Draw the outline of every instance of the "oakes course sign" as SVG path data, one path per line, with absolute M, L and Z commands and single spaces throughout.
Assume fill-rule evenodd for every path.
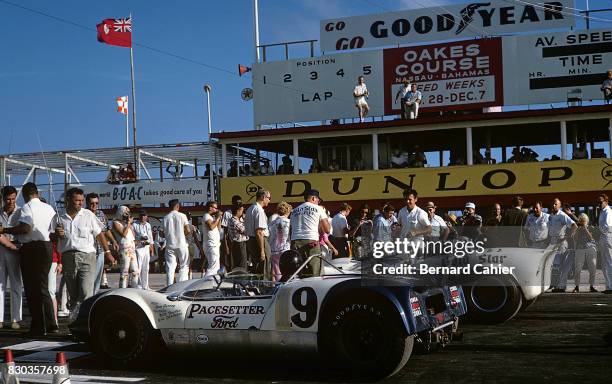
M 242 196 L 244 201 L 254 201 L 255 192 L 260 188 L 269 189 L 272 195 L 272 202 L 288 201 L 293 202 L 303 201 L 303 194 L 307 189 L 314 188 L 320 190 L 322 197 L 327 201 L 387 200 L 401 198 L 404 189 L 415 188 L 421 196 L 440 197 L 540 193 L 554 193 L 607 190 L 612 189 L 612 161 L 603 159 L 558 161 L 509 164 L 419 168 L 390 169 L 377 171 L 345 172 L 311 174 L 224 178 L 221 182 L 222 204 L 230 204 L 231 196 L 237 194 Z

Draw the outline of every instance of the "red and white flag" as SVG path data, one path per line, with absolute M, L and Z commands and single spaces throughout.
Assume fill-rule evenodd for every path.
M 97 37 L 98 41 L 111 45 L 126 47 L 132 47 L 132 22 L 131 18 L 117 19 L 104 19 L 101 23 L 97 24 L 97 30 L 98 32 Z
M 123 96 L 121 97 L 117 97 L 116 101 L 118 106 L 117 111 L 125 115 L 129 114 L 128 113 L 128 96 Z

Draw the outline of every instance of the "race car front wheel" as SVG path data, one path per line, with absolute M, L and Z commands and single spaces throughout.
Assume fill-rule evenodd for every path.
M 153 351 L 161 346 L 161 336 L 151 326 L 145 315 L 138 309 L 128 303 L 121 302 L 101 303 L 103 307 L 96 309 L 96 320 L 92 328 L 92 341 L 94 350 L 112 365 L 123 365 L 134 362 L 139 363 L 145 362 L 149 358 L 154 355 Z
M 470 283 L 470 285 L 464 285 L 464 290 L 468 307 L 467 317 L 467 321 L 484 324 L 497 324 L 502 323 L 514 317 L 521 308 L 523 301 L 520 289 L 514 280 L 509 278 L 498 276 L 487 276 Z
M 337 302 L 328 309 L 321 325 L 321 342 L 323 358 L 335 368 L 342 368 L 353 378 L 361 381 L 368 380 L 375 380 L 391 376 L 402 368 L 408 360 L 412 351 L 414 340 L 412 336 L 408 336 L 402 326 L 397 312 L 381 298 L 357 298 Z

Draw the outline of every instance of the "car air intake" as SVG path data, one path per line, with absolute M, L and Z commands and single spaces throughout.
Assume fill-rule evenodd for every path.
M 439 293 L 434 295 L 433 295 L 426 298 L 426 303 L 427 313 L 430 315 L 434 315 L 438 313 L 446 311 L 446 302 L 443 293 Z

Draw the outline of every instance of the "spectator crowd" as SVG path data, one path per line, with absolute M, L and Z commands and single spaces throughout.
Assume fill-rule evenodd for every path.
M 304 202 L 295 208 L 285 202 L 278 203 L 270 217 L 268 208 L 272 197 L 269 191 L 261 189 L 256 192 L 254 204 L 245 205 L 239 195 L 232 197 L 230 209 L 222 213 L 217 202 L 209 200 L 204 207 L 200 233 L 197 222 L 184 213 L 178 200 L 171 200 L 161 228 L 152 228 L 146 210 L 139 210 L 137 221 L 127 206 L 118 206 L 111 221 L 100 208 L 97 194 L 86 194 L 79 188 L 70 188 L 65 195 L 65 212 L 60 213 L 41 199 L 35 184 L 27 182 L 21 191 L 25 206 L 17 207 L 17 190 L 9 185 L 2 190 L 3 207 L 0 217 L 0 327 L 4 319 L 5 286 L 8 278 L 11 287 L 9 323 L 11 328 L 19 330 L 22 319 L 22 285 L 32 319 L 30 332 L 33 337 L 58 332 L 57 318 L 77 309 L 82 302 L 100 289 L 108 288 L 105 263 L 119 268 L 118 286 L 149 289 L 149 267 L 153 261 L 164 262 L 167 285 L 193 278 L 195 272 L 201 272 L 204 277 L 231 271 L 256 274 L 267 280 L 279 282 L 289 278 L 281 273 L 281 254 L 293 249 L 306 258 L 312 255 L 303 276 L 322 275 L 324 260 L 350 257 L 360 260 L 371 258 L 374 242 L 408 239 L 415 242 L 475 240 L 494 241 L 500 228 L 506 228 L 512 235 L 497 239 L 503 246 L 541 248 L 553 246 L 552 292 L 565 292 L 573 269 L 574 292 L 580 292 L 582 267 L 586 264 L 589 274 L 589 291 L 595 292 L 595 273 L 599 254 L 605 281 L 605 293 L 612 293 L 612 214 L 607 194 L 597 196 L 598 217 L 593 227 L 588 214 L 576 212 L 556 198 L 550 202 L 550 210 L 539 200 L 527 208 L 522 198 L 514 197 L 509 207 L 504 210 L 501 203 L 494 205 L 489 216 L 483 219 L 477 212 L 476 204 L 468 201 L 460 215 L 449 212 L 442 215 L 433 201 L 429 201 L 420 209 L 417 190 L 405 190 L 403 208 L 385 202 L 375 213 L 366 203 L 356 209 L 343 202 L 333 216 L 326 208 L 318 190 L 310 189 L 304 195 Z M 58 275 L 60 289 L 56 292 Z

